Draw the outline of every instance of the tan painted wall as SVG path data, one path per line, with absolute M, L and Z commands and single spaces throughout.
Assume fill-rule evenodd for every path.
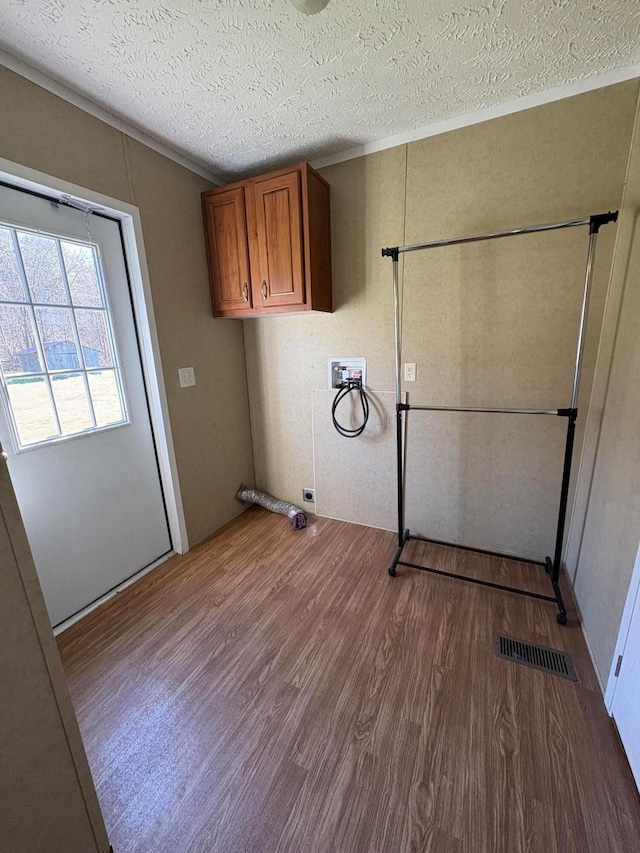
M 403 232 L 405 148 L 397 148 L 325 169 L 324 176 L 331 182 L 332 230 L 332 250 L 334 277 L 334 314 L 291 315 L 244 321 L 255 465 L 259 484 L 276 495 L 300 502 L 302 487 L 313 486 L 312 409 L 312 389 L 327 388 L 327 357 L 366 354 L 374 388 L 388 391 L 392 386 L 389 364 L 389 311 L 388 266 L 379 262 L 380 247 L 387 243 L 400 244 Z M 360 518 L 366 522 L 362 507 L 368 504 L 364 494 L 358 502 Z M 324 425 L 317 421 L 316 428 L 328 428 L 326 419 Z
M 611 364 L 606 356 L 599 360 L 596 378 L 608 383 L 584 530 L 581 541 L 574 588 L 583 619 L 584 628 L 603 685 L 607 681 L 640 538 L 640 111 L 637 117 L 612 272 L 611 291 L 621 294 L 621 308 L 618 300 L 612 305 L 610 321 L 615 330 L 615 340 Z
M 106 853 L 109 843 L 57 649 L 6 464 L 0 459 L 0 718 L 0 850 L 15 853 L 45 853 L 56 850 L 72 853 Z
M 325 387 L 328 356 L 366 355 L 369 385 L 378 392 L 393 389 L 393 339 L 390 262 L 379 257 L 382 246 L 566 219 L 619 206 L 638 90 L 634 81 L 329 167 L 322 171 L 332 188 L 332 225 L 335 313 L 244 321 L 257 483 L 281 497 L 299 501 L 301 487 L 314 484 L 311 391 Z M 557 407 L 567 405 L 587 240 L 586 229 L 405 256 L 404 356 L 418 364 L 418 382 L 404 385 L 414 402 Z M 543 556 L 552 548 L 565 423 L 559 419 L 533 421 L 493 416 L 423 415 L 411 414 L 407 522 L 421 532 L 534 556 Z M 589 396 L 615 232 L 611 226 L 602 231 L 581 396 L 583 416 Z M 316 405 L 313 427 L 316 433 L 315 464 L 318 483 L 332 483 L 341 467 L 340 455 L 323 453 L 332 426 Z M 369 512 L 369 497 L 355 473 L 351 489 L 345 488 L 343 506 L 332 512 L 365 523 L 381 523 Z M 392 467 L 378 482 L 379 489 L 395 489 L 395 472 Z M 317 496 L 321 512 L 324 495 Z
M 233 497 L 240 482 L 254 479 L 246 386 L 242 323 L 212 319 L 199 193 L 212 185 L 204 179 L 5 68 L 0 69 L 0 156 L 138 206 L 140 210 L 179 475 L 190 545 L 200 541 L 240 511 Z M 176 370 L 183 366 L 195 366 L 197 387 L 180 390 Z

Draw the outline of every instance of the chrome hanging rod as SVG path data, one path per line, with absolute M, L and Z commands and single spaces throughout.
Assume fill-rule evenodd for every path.
M 406 411 L 412 410 L 454 412 L 502 413 L 536 415 L 569 416 L 571 410 L 567 408 L 555 409 L 537 409 L 515 408 L 462 407 L 411 404 L 401 404 L 400 408 Z
M 532 233 L 543 232 L 589 225 L 597 231 L 600 225 L 616 220 L 618 213 L 608 213 L 600 214 L 583 219 L 574 219 L 556 223 L 545 224 L 483 234 L 473 235 L 465 237 L 440 240 L 423 243 L 383 249 L 381 255 L 393 257 L 399 253 L 403 253 L 433 248 L 484 241 L 506 237 Z

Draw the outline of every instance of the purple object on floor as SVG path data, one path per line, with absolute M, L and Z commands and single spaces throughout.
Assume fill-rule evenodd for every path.
M 279 500 L 259 490 L 247 487 L 245 484 L 241 484 L 235 497 L 239 502 L 247 502 L 257 504 L 273 512 L 288 516 L 291 524 L 294 529 L 301 529 L 306 527 L 307 521 L 306 515 L 302 509 L 294 504 Z

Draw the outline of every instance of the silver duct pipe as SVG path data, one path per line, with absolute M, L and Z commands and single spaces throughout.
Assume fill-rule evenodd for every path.
M 275 498 L 257 489 L 241 484 L 235 497 L 239 502 L 243 502 L 257 504 L 270 511 L 287 516 L 291 524 L 294 529 L 300 529 L 306 527 L 307 519 L 305 512 L 296 505 Z

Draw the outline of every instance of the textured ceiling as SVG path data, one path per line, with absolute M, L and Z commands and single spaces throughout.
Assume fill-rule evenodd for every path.
M 233 176 L 300 159 L 312 159 L 596 74 L 640 62 L 640 3 L 628 0 L 331 0 L 319 15 L 303 16 L 285 0 L 2 0 L 0 47 L 155 137 L 224 175 Z

